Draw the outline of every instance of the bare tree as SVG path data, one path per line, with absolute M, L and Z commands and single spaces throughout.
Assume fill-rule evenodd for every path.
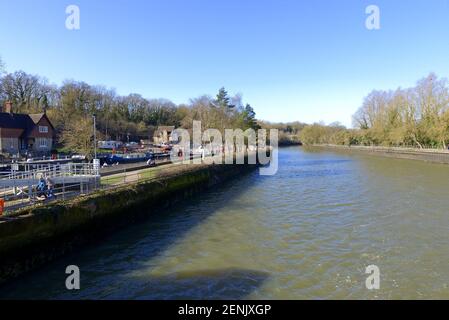
M 66 148 L 73 152 L 76 152 L 86 156 L 88 159 L 92 159 L 94 152 L 93 129 L 93 122 L 91 117 L 80 117 L 69 123 L 62 133 L 61 141 Z M 101 133 L 97 131 L 96 133 L 100 140 L 101 138 Z
M 0 77 L 5 71 L 5 64 L 2 59 L 0 55 Z
M 17 72 L 5 75 L 2 79 L 1 90 L 6 99 L 11 100 L 15 107 L 15 112 L 40 111 L 44 108 L 44 104 L 48 103 L 48 98 L 53 87 L 49 85 L 46 80 L 34 75 L 30 75 L 22 71 Z

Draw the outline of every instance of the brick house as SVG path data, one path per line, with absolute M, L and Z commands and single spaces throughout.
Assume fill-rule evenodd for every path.
M 55 136 L 55 130 L 45 113 L 33 114 L 22 114 L 12 113 L 12 104 L 8 100 L 5 104 L 4 109 L 0 110 L 0 151 L 3 153 L 15 154 L 29 152 L 40 154 L 48 154 L 52 149 Z

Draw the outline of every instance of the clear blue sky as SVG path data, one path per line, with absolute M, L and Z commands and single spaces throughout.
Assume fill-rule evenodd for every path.
M 339 121 L 347 125 L 351 125 L 351 116 L 360 105 L 365 95 L 373 89 L 385 89 L 410 86 L 432 71 L 443 77 L 449 76 L 449 0 L 357 0 L 220 0 L 0 0 L 0 54 L 7 65 L 7 72 L 19 70 L 44 76 L 52 83 L 61 84 L 64 79 L 73 79 L 115 88 L 119 94 L 139 93 L 148 98 L 168 98 L 177 103 L 188 102 L 190 98 L 205 94 L 214 94 L 223 85 L 231 93 L 242 92 L 245 102 L 251 103 L 256 110 L 258 118 L 275 121 Z M 71 4 L 79 5 L 81 13 L 81 30 L 71 32 L 65 28 L 65 7 Z M 372 3 L 380 7 L 381 30 L 370 31 L 365 28 L 365 8 Z

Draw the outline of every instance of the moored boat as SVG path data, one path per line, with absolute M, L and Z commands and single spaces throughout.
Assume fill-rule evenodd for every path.
M 153 158 L 153 154 L 151 153 L 129 153 L 127 154 L 116 154 L 108 156 L 104 161 L 108 164 L 121 164 L 128 163 L 143 162 Z

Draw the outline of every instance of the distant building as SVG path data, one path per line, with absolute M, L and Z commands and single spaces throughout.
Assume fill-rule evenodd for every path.
M 55 130 L 45 113 L 33 114 L 22 114 L 12 113 L 12 103 L 8 101 L 4 104 L 4 109 L 0 108 L 0 149 L 2 153 L 16 154 L 21 153 L 30 152 L 46 154 L 51 152 L 55 136 Z
M 152 143 L 150 139 L 141 139 L 140 142 L 141 146 L 142 146 L 146 147 L 151 145 L 151 143 Z
M 121 141 L 117 141 L 109 140 L 107 141 L 98 141 L 97 146 L 101 149 L 111 150 L 120 148 L 123 144 Z
M 170 143 L 177 143 L 178 141 L 178 136 L 174 133 L 175 127 L 173 126 L 159 126 L 155 132 L 154 131 L 153 140 L 154 145 L 155 144 Z

